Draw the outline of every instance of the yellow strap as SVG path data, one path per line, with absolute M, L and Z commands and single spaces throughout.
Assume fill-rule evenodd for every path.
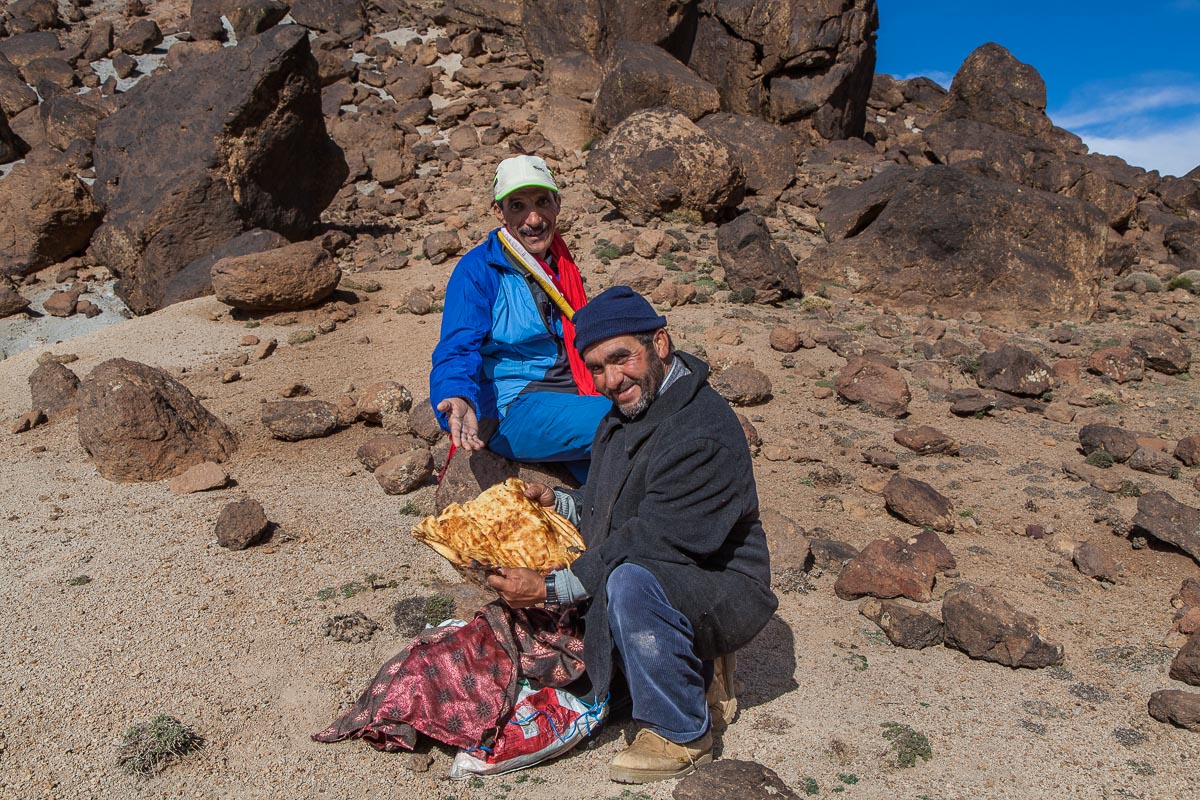
M 499 231 L 499 238 L 506 251 L 520 264 L 524 267 L 560 310 L 566 319 L 571 320 L 574 314 L 574 310 L 551 281 L 549 281 L 542 270 L 530 264 L 528 260 L 532 256 L 502 227 Z

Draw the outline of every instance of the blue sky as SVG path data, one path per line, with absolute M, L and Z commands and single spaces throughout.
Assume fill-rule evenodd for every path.
M 924 74 L 948 88 L 955 72 L 972 49 L 990 40 L 1001 44 L 1020 60 L 1035 66 L 1047 84 L 1048 112 L 1055 123 L 1080 135 L 1093 151 L 1119 156 L 1132 164 L 1179 176 L 1200 164 L 1200 0 L 1142 0 L 1138 2 L 1082 2 L 969 0 L 924 2 L 917 0 L 878 0 L 880 20 L 876 71 L 906 78 Z

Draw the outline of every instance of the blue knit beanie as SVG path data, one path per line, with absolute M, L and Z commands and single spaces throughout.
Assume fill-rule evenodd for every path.
M 575 328 L 575 347 L 581 354 L 593 344 L 615 336 L 652 332 L 667 325 L 666 317 L 656 314 L 649 301 L 629 287 L 618 285 L 609 288 L 588 302 L 574 314 L 573 321 Z

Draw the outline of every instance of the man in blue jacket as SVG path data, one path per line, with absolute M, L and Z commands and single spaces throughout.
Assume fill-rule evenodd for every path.
M 438 419 L 456 447 L 474 451 L 486 447 L 512 460 L 539 462 L 564 462 L 579 480 L 585 479 L 593 434 L 611 404 L 597 393 L 572 343 L 574 330 L 569 317 L 586 302 L 579 273 L 556 227 L 561 205 L 557 184 L 542 158 L 518 156 L 503 160 L 495 172 L 493 212 L 502 225 L 458 262 L 446 287 L 440 339 L 432 355 L 430 397 Z
M 529 483 L 526 495 L 577 523 L 587 548 L 571 565 L 545 576 L 524 568 L 501 568 L 487 580 L 510 607 L 576 607 L 584 613 L 584 664 L 597 699 L 605 699 L 614 669 L 624 674 L 632 703 L 632 715 L 641 727 L 632 744 L 613 759 L 609 777 L 621 783 L 642 783 L 679 777 L 712 759 L 711 725 L 717 717 L 732 718 L 730 655 L 760 632 L 778 605 L 771 590 L 768 546 L 760 520 L 753 469 L 745 435 L 732 409 L 707 382 L 708 365 L 691 355 L 673 350 L 665 319 L 628 286 L 614 286 L 599 295 L 578 313 L 576 344 L 611 407 L 596 433 L 588 482 L 579 490 L 552 489 L 544 484 Z

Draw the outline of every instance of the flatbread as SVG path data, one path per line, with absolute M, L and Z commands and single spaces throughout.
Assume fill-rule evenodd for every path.
M 526 567 L 544 574 L 570 564 L 585 548 L 577 528 L 557 513 L 536 503 L 524 495 L 525 484 L 519 478 L 511 478 L 486 490 L 475 499 L 464 504 L 451 504 L 440 515 L 427 517 L 412 530 L 413 536 L 430 546 L 458 567 L 466 569 L 484 567 Z

